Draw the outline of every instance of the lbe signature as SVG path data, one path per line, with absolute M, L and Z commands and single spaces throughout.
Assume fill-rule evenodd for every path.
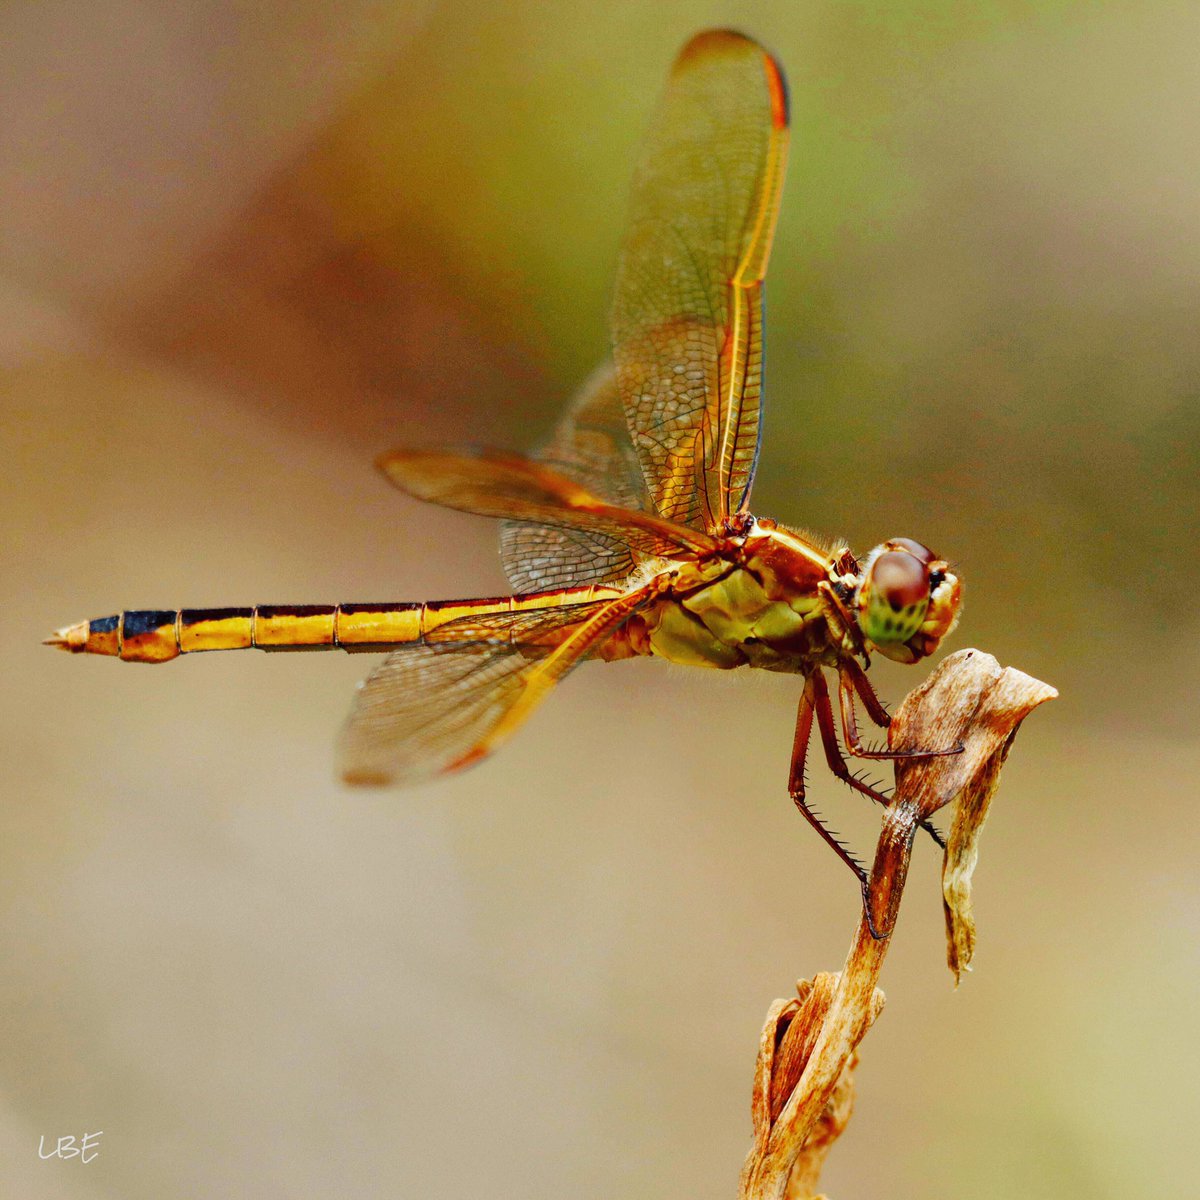
M 104 1131 L 99 1131 L 92 1133 L 84 1133 L 78 1140 L 72 1135 L 60 1136 L 46 1148 L 46 1140 L 43 1134 L 39 1139 L 38 1154 L 41 1159 L 59 1158 L 65 1160 L 79 1156 L 81 1163 L 85 1164 L 93 1160 L 99 1153 L 98 1142 Z

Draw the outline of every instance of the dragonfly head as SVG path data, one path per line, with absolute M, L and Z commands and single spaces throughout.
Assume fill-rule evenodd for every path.
M 859 627 L 865 639 L 883 655 L 898 662 L 913 663 L 935 651 L 939 643 L 953 628 L 957 620 L 961 596 L 961 584 L 945 562 L 924 546 L 910 539 L 900 538 L 890 540 L 872 550 L 866 561 L 854 601 Z

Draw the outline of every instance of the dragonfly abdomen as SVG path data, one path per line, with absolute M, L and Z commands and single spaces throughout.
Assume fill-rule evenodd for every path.
M 168 661 L 186 653 L 217 650 L 256 649 L 268 651 L 339 649 L 350 651 L 380 651 L 424 641 L 442 626 L 457 619 L 586 602 L 621 593 L 609 588 L 587 587 L 514 597 L 423 603 L 374 603 L 165 610 L 130 610 L 61 629 L 46 641 L 67 651 L 118 657 L 124 661 L 155 663 Z

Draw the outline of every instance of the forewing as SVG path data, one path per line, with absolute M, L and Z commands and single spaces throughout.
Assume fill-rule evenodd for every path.
M 487 516 L 528 521 L 598 535 L 618 541 L 645 556 L 690 557 L 715 550 L 716 542 L 705 534 L 665 520 L 656 514 L 619 508 L 545 465 L 511 453 L 483 449 L 474 451 L 398 450 L 379 458 L 379 465 L 394 484 L 415 497 L 448 507 Z
M 606 363 L 590 377 L 560 420 L 550 440 L 532 456 L 612 505 L 631 510 L 654 513 L 655 507 L 646 490 L 638 457 L 633 449 L 612 363 Z M 510 583 L 518 593 L 589 584 L 623 584 L 638 568 L 645 557 L 625 542 L 598 532 L 507 520 L 501 527 L 500 556 Z
M 468 766 L 485 756 L 523 721 L 556 683 L 609 637 L 630 615 L 650 599 L 649 592 L 636 592 L 614 599 L 537 610 L 466 617 L 437 628 L 427 641 L 397 650 L 387 657 L 361 686 L 339 743 L 339 769 L 346 782 L 368 785 L 408 784 Z
M 660 514 L 671 520 L 714 531 L 747 501 L 757 458 L 762 374 L 762 284 L 777 215 L 786 157 L 788 115 L 785 85 L 780 67 L 760 45 L 732 31 L 712 31 L 693 38 L 680 53 L 644 147 L 633 184 L 630 223 L 619 261 L 612 317 L 614 355 L 629 428 L 647 486 Z

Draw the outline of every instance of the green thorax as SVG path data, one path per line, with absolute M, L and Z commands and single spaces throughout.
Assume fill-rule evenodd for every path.
M 837 661 L 839 640 L 831 626 L 820 583 L 831 578 L 831 555 L 793 532 L 755 525 L 745 539 L 731 540 L 727 555 L 673 569 L 671 588 L 644 619 L 652 653 L 675 662 L 729 669 L 747 664 L 777 671 L 804 672 L 821 663 Z

